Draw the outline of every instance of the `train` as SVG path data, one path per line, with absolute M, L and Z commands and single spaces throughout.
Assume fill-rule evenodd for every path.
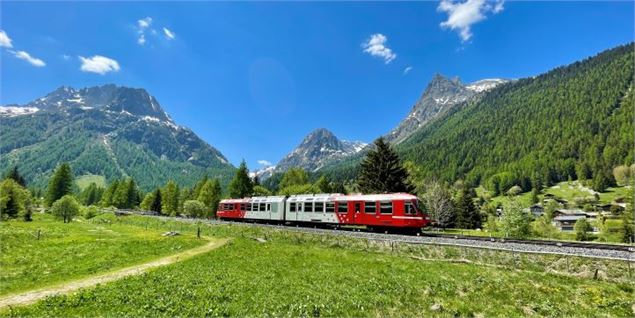
M 422 211 L 421 204 L 416 196 L 406 193 L 370 194 L 355 194 L 347 195 L 335 193 L 333 194 L 310 194 L 300 195 L 251 197 L 235 199 L 225 199 L 220 201 L 216 214 L 218 219 L 227 220 L 261 222 L 297 225 L 331 226 L 336 228 L 344 226 L 363 226 L 370 230 L 398 230 L 417 231 L 429 225 L 431 221 L 428 215 Z

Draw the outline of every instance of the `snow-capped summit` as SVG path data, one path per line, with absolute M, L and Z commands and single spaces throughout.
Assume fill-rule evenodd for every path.
M 465 86 L 466 88 L 470 90 L 478 93 L 490 90 L 501 84 L 509 82 L 509 81 L 505 79 L 495 78 L 493 79 L 484 79 L 473 82 Z

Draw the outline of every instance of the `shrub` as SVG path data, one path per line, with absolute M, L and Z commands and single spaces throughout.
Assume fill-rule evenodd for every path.
M 203 203 L 197 200 L 187 200 L 186 202 L 185 200 L 183 207 L 183 211 L 186 216 L 193 217 L 204 217 L 206 214 L 207 209 Z
M 79 214 L 80 209 L 80 205 L 74 197 L 70 195 L 65 195 L 58 200 L 54 202 L 51 208 L 51 213 L 58 218 L 62 219 L 65 224 L 71 222 L 73 217 Z
M 82 209 L 82 214 L 85 219 L 91 219 L 99 214 L 100 212 L 99 208 L 93 205 L 89 206 Z
M 574 226 L 574 228 L 576 235 L 576 240 L 580 241 L 584 241 L 589 239 L 589 237 L 588 232 L 592 230 L 591 224 L 584 218 L 577 220 Z

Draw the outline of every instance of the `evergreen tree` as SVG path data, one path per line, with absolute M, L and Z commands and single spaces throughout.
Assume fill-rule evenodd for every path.
M 88 206 L 97 204 L 101 199 L 103 192 L 103 188 L 98 187 L 93 181 L 87 188 L 83 190 L 80 196 L 84 205 Z
M 67 194 L 71 194 L 73 185 L 73 177 L 71 169 L 69 163 L 62 163 L 55 171 L 53 175 L 48 184 L 47 194 L 45 202 L 46 206 L 50 207 L 53 203 Z
M 347 194 L 347 191 L 345 187 L 343 182 L 339 181 L 337 181 L 333 183 L 332 192 L 335 193 Z
M 113 206 L 113 201 L 117 192 L 119 185 L 119 180 L 114 180 L 106 190 L 102 196 L 101 203 L 102 207 L 108 207 Z
M 178 185 L 174 181 L 170 180 L 166 185 L 163 191 L 161 191 L 162 195 L 162 213 L 173 216 L 177 215 L 179 206 L 179 193 Z
M 16 167 L 15 165 L 14 167 L 7 171 L 5 175 L 4 179 L 12 179 L 16 182 L 22 187 L 26 187 L 26 182 L 24 178 L 19 174 L 17 165 Z
M 203 203 L 209 210 L 211 215 L 214 215 L 217 210 L 221 197 L 221 189 L 219 181 L 216 179 L 212 180 L 208 180 L 204 186 L 201 189 L 200 193 L 198 197 L 198 201 Z
M 315 183 L 315 187 L 322 193 L 332 193 L 333 188 L 332 190 L 331 184 L 329 180 L 326 176 L 322 175 Z
M 150 206 L 150 210 L 156 212 L 160 214 L 162 213 L 162 195 L 160 189 L 156 189 L 154 192 L 153 199 Z
M 481 218 L 479 210 L 475 207 L 474 200 L 476 196 L 474 190 L 464 185 L 459 189 L 455 204 L 456 218 L 455 226 L 458 228 L 471 229 L 480 228 L 481 224 Z
M 248 169 L 244 160 L 243 160 L 240 165 L 233 179 L 230 183 L 228 188 L 229 190 L 229 194 L 231 198 L 241 198 L 251 196 L 253 192 L 253 184 L 248 174 Z
M 192 200 L 196 200 L 199 196 L 202 188 L 207 182 L 209 179 L 207 175 L 207 173 L 202 179 L 198 181 L 192 190 L 191 197 Z
M 381 193 L 404 192 L 411 192 L 415 189 L 408 183 L 408 173 L 401 163 L 398 155 L 381 136 L 374 142 L 375 148 L 368 152 L 367 156 L 361 163 L 359 176 L 357 182 L 362 193 Z
M 135 182 L 133 178 L 129 178 L 127 185 L 126 206 L 126 208 L 130 209 L 134 208 L 138 206 L 140 202 L 139 197 L 140 196 L 139 191 Z

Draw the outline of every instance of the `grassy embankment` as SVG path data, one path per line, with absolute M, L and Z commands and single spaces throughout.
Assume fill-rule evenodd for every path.
M 46 214 L 34 214 L 34 222 L 25 222 L 18 220 L 0 223 L 0 295 L 42 287 L 142 262 L 162 256 L 179 252 L 204 243 L 193 235 L 173 237 L 164 237 L 159 234 L 166 231 L 162 228 L 142 228 L 119 224 L 108 218 L 97 217 L 90 220 L 76 219 L 73 223 L 65 224 Z M 40 235 L 38 240 L 38 230 Z
M 232 242 L 216 251 L 137 276 L 82 291 L 75 295 L 51 297 L 32 306 L 5 311 L 0 315 L 29 316 L 259 316 L 265 315 L 282 316 L 419 316 L 434 315 L 455 316 L 517 316 L 530 315 L 553 316 L 632 316 L 633 288 L 626 262 L 546 255 L 518 254 L 505 252 L 449 247 L 406 245 L 390 245 L 352 238 L 294 233 L 289 231 L 241 226 L 209 226 L 135 217 L 112 218 L 119 226 L 176 228 L 194 234 L 199 225 L 206 236 L 233 237 Z M 252 238 L 265 238 L 267 243 L 260 243 Z M 595 269 L 599 272 L 597 280 L 592 279 Z

